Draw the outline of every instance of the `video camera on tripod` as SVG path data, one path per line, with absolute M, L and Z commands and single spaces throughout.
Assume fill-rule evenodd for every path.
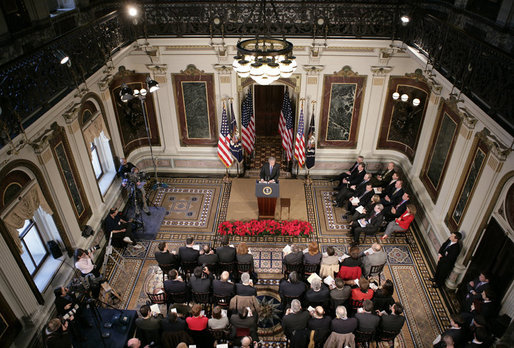
M 93 246 L 86 250 L 86 253 L 89 254 L 101 248 L 100 247 L 97 243 L 97 245 Z

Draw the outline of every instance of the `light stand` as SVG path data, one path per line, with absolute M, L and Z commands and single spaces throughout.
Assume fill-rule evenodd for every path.
M 146 82 L 148 90 L 144 88 L 140 90 L 133 90 L 124 83 L 120 91 L 120 97 L 123 102 L 127 102 L 134 98 L 138 98 L 140 102 L 143 116 L 145 124 L 146 133 L 152 161 L 154 171 L 154 175 L 155 183 L 151 188 L 154 189 L 161 187 L 167 188 L 167 184 L 159 182 L 157 174 L 157 168 L 152 146 L 149 127 L 149 122 L 147 116 L 145 105 L 146 95 L 147 97 L 148 92 L 152 93 L 158 90 L 159 86 L 157 82 L 153 80 L 148 76 Z M 147 199 L 144 196 L 143 199 Z

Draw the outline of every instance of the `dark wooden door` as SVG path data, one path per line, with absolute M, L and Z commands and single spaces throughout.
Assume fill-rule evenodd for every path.
M 283 101 L 285 87 L 280 85 L 274 86 L 263 86 L 255 85 L 255 95 L 254 99 L 255 105 L 256 136 L 279 136 L 278 127 L 279 119 Z
M 473 254 L 471 262 L 460 286 L 458 292 L 462 300 L 466 293 L 466 285 L 480 274 L 481 270 L 491 273 L 491 286 L 495 291 L 498 297 L 497 300 L 500 301 L 508 290 L 514 276 L 514 253 L 511 251 L 514 250 L 514 244 L 506 234 L 495 219 L 491 218 L 480 243 Z

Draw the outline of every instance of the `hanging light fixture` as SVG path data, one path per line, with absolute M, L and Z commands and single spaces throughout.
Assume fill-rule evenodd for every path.
M 405 103 L 409 101 L 410 97 L 408 94 L 404 93 L 400 94 L 400 93 L 396 91 L 394 92 L 393 92 L 391 96 L 392 98 L 395 102 L 405 102 Z M 412 99 L 412 105 L 416 107 L 420 105 L 421 101 L 419 98 L 416 97 Z
M 244 78 L 250 77 L 259 84 L 268 85 L 279 78 L 288 78 L 293 74 L 297 67 L 296 58 L 292 55 L 293 51 L 293 44 L 286 40 L 266 38 L 256 38 L 242 41 L 237 44 L 237 54 L 234 58 L 233 67 L 240 77 Z

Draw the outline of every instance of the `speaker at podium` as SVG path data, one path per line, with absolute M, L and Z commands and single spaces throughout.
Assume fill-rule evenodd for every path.
M 259 220 L 268 219 L 274 219 L 277 199 L 280 195 L 279 187 L 279 183 L 266 183 L 257 181 L 255 188 L 255 194 L 257 198 L 259 215 L 258 218 Z

